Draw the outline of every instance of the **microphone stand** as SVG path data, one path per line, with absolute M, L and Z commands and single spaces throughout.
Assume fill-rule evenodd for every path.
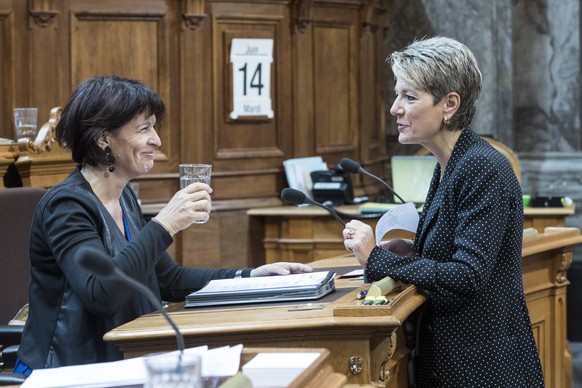
M 341 224 L 345 227 L 346 224 L 341 218 L 335 210 L 325 205 L 315 201 L 307 196 L 302 192 L 298 190 L 290 188 L 285 188 L 281 193 L 281 198 L 290 203 L 296 205 L 301 205 L 307 202 L 311 204 L 319 207 L 325 210 L 335 218 Z
M 119 269 L 115 263 L 101 251 L 87 247 L 82 247 L 77 260 L 81 267 L 82 267 L 99 277 L 106 278 L 116 278 L 135 289 L 143 295 L 145 295 L 154 306 L 158 307 L 163 316 L 173 329 L 176 337 L 178 350 L 180 351 L 180 359 L 185 349 L 184 339 L 178 328 L 162 306 L 161 302 L 156 296 L 153 291 L 140 282 L 129 276 Z
M 389 184 L 380 178 L 372 174 L 367 171 L 358 163 L 351 159 L 347 158 L 343 158 L 339 163 L 344 170 L 354 174 L 363 174 L 377 181 L 387 188 L 389 191 L 391 193 L 400 200 L 403 204 L 407 202 L 403 200 L 403 198 L 398 195 Z
M 127 275 L 123 272 L 116 266 L 115 266 L 112 274 L 122 279 L 126 283 L 132 287 L 146 296 L 155 306 L 159 307 L 159 310 L 175 332 L 177 342 L 177 346 L 181 355 L 183 352 L 185 347 L 183 335 L 182 335 L 177 326 L 169 316 L 163 307 L 161 303 L 150 289 L 141 283 L 131 277 Z

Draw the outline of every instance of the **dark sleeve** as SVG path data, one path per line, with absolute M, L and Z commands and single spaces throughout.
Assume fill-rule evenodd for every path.
M 114 233 L 104 221 L 93 194 L 79 188 L 75 190 L 61 190 L 51 195 L 42 211 L 42 223 L 44 238 L 67 282 L 78 297 L 82 300 L 84 307 L 95 314 L 108 316 L 117 312 L 133 294 L 133 288 L 118 281 L 98 277 L 78 264 L 78 258 L 81 253 L 81 248 L 90 248 L 110 257 L 122 271 L 139 281 L 144 282 L 154 269 L 160 257 L 172 242 L 171 235 L 160 231 L 160 226 L 153 223 L 147 223 L 138 234 L 133 236 L 133 242 L 115 254 L 111 234 Z
M 441 245 L 441 250 L 450 249 L 451 257 L 438 259 L 431 257 L 402 257 L 377 247 L 371 253 L 366 268 L 366 275 L 370 281 L 376 281 L 386 276 L 390 276 L 406 283 L 415 284 L 437 296 L 440 302 L 453 304 L 468 300 L 488 283 L 499 256 L 501 243 L 508 232 L 508 221 L 510 212 L 514 218 L 520 216 L 516 213 L 522 210 L 512 205 L 512 196 L 507 183 L 495 162 L 478 159 L 470 162 L 474 166 L 478 166 L 479 173 L 475 173 L 475 169 L 465 168 L 457 181 L 455 199 L 449 199 L 456 202 L 454 214 L 448 215 L 447 223 L 439 223 L 437 228 L 450 223 L 452 230 L 450 243 L 453 247 L 444 247 L 449 241 L 427 241 L 426 244 Z M 515 244 L 522 242 L 516 239 Z
M 155 271 L 159 290 L 158 290 L 163 300 L 174 302 L 183 301 L 188 294 L 198 290 L 206 285 L 211 279 L 234 278 L 237 269 L 217 269 L 184 267 L 177 264 L 174 260 L 167 252 L 167 247 L 159 254 L 158 260 L 155 266 Z M 171 244 L 172 238 L 168 232 L 160 224 L 150 221 L 146 223 L 134 192 L 126 188 L 123 198 L 129 212 L 134 218 L 135 223 L 141 226 L 148 233 L 140 233 L 130 246 L 135 244 L 134 250 L 142 246 L 148 246 L 149 241 L 153 239 L 160 238 L 167 242 L 167 246 Z M 125 267 L 125 271 L 129 274 L 139 273 L 139 269 Z M 250 276 L 251 269 L 243 270 L 243 276 Z M 144 252 L 136 252 L 136 254 L 143 256 Z M 140 281 L 145 282 L 145 278 Z

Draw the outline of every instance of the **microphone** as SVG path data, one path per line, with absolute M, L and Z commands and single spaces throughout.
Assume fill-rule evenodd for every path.
M 297 205 L 301 205 L 306 202 L 315 205 L 324 209 L 337 219 L 344 227 L 346 223 L 342 220 L 335 210 L 327 206 L 315 201 L 308 197 L 301 191 L 290 188 L 284 188 L 281 193 L 281 198 L 286 201 L 292 204 Z
M 102 252 L 93 248 L 83 247 L 80 255 L 78 261 L 82 267 L 103 278 L 116 278 L 135 289 L 144 295 L 156 306 L 173 329 L 176 336 L 178 350 L 183 354 L 184 348 L 184 339 L 177 326 L 169 316 L 163 307 L 160 300 L 156 296 L 148 287 L 129 276 L 119 269 L 111 259 Z
M 406 203 L 392 188 L 390 185 L 380 178 L 368 172 L 363 168 L 362 168 L 360 164 L 351 159 L 347 158 L 343 158 L 339 163 L 342 168 L 347 171 L 354 174 L 363 174 L 374 179 L 382 184 L 396 197 L 403 203 Z

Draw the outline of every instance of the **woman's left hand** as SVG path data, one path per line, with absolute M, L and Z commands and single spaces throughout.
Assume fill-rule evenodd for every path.
M 252 270 L 250 276 L 253 277 L 263 276 L 280 275 L 286 275 L 294 273 L 308 273 L 313 271 L 313 269 L 305 264 L 289 262 L 276 262 L 278 263 L 266 264 Z

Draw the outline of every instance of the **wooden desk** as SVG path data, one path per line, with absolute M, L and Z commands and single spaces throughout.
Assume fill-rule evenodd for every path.
M 538 232 L 542 232 L 549 227 L 565 227 L 565 218 L 575 214 L 575 207 L 549 208 L 533 208 L 529 207 L 524 209 L 524 228 L 535 228 Z
M 404 291 L 395 294 L 392 304 L 373 308 L 361 306 L 355 296 L 359 290 L 367 288 L 358 281 L 343 280 L 336 283 L 336 288 L 349 292 L 333 302 L 320 304 L 313 302 L 314 309 L 293 311 L 288 310 L 296 305 L 258 305 L 208 310 L 199 309 L 169 312 L 183 334 L 187 346 L 197 346 L 206 344 L 212 347 L 242 343 L 250 347 L 304 348 L 327 348 L 330 352 L 329 364 L 337 372 L 348 376 L 348 384 L 359 386 L 374 382 L 382 386 L 405 386 L 407 377 L 405 363 L 409 351 L 405 345 L 401 325 L 408 315 L 424 302 L 424 297 L 416 293 L 416 287 L 407 286 Z M 176 345 L 172 330 L 161 314 L 149 314 L 113 330 L 104 336 L 105 340 L 116 342 L 126 357 L 133 357 L 152 352 L 175 349 Z
M 335 301 L 323 304 L 321 309 L 289 311 L 289 306 L 265 305 L 209 310 L 181 310 L 170 312 L 185 337 L 187 346 L 207 345 L 211 347 L 241 343 L 247 346 L 258 347 L 307 348 L 318 347 L 330 349 L 330 364 L 334 370 L 348 376 L 348 384 L 357 386 L 371 384 L 389 387 L 407 387 L 406 363 L 409 350 L 405 347 L 402 322 L 423 303 L 424 299 L 413 286 L 406 286 L 401 292 L 391 295 L 394 299 L 391 305 L 373 307 L 361 306 L 355 298 L 357 291 L 369 287 L 358 282 L 340 279 L 336 284 L 337 290 L 358 287 Z M 566 301 L 567 271 L 571 264 L 573 246 L 582 242 L 581 230 L 574 228 L 555 228 L 523 241 L 523 273 L 524 287 L 534 333 L 544 372 L 545 386 L 555 388 L 568 388 L 571 365 L 566 339 Z M 155 351 L 175 349 L 175 339 L 171 329 L 161 314 L 149 314 L 117 328 L 106 334 L 104 339 L 116 343 L 127 358 Z M 357 263 L 353 257 L 344 256 L 317 261 L 311 264 L 317 268 L 336 267 L 338 272 Z M 361 372 L 353 374 L 350 367 L 357 372 L 357 360 L 361 361 Z
M 344 387 L 346 382 L 346 376 L 333 371 L 328 362 L 330 353 L 327 349 L 289 349 L 267 348 L 248 348 L 246 347 L 242 349 L 240 366 L 243 366 L 255 357 L 258 353 L 268 353 L 285 352 L 289 353 L 304 352 L 308 352 L 319 353 L 319 357 L 295 379 L 287 388 L 317 388 L 324 387 L 337 388 Z
M 273 207 L 250 209 L 247 213 L 249 217 L 249 232 L 251 237 L 256 238 L 263 236 L 263 242 L 264 252 L 253 252 L 261 257 L 254 257 L 259 262 L 271 263 L 281 261 L 301 262 L 305 263 L 329 257 L 341 255 L 346 253 L 343 243 L 341 224 L 323 209 L 316 207 L 277 206 Z M 524 208 L 524 228 L 534 227 L 538 232 L 543 232 L 546 227 L 565 227 L 565 217 L 574 214 L 575 208 Z M 356 216 L 361 215 L 356 205 L 337 207 L 341 212 Z M 375 228 L 378 219 L 365 219 L 364 222 Z
M 5 177 L 9 170 L 14 164 L 17 159 L 19 154 L 18 149 L 18 145 L 15 143 L 4 143 L 0 145 L 0 188 L 5 187 Z
M 17 143 L 0 144 L 0 178 L 8 181 L 7 187 L 23 186 L 50 187 L 62 181 L 71 173 L 75 166 L 70 153 L 62 149 L 57 142 L 55 136 L 55 128 L 59 120 L 62 109 L 58 106 L 50 110 L 49 120 L 40 127 L 37 136 L 34 140 L 19 139 Z M 6 175 L 11 169 L 13 170 L 11 176 Z M 0 187 L 4 187 L 4 182 L 1 182 Z

